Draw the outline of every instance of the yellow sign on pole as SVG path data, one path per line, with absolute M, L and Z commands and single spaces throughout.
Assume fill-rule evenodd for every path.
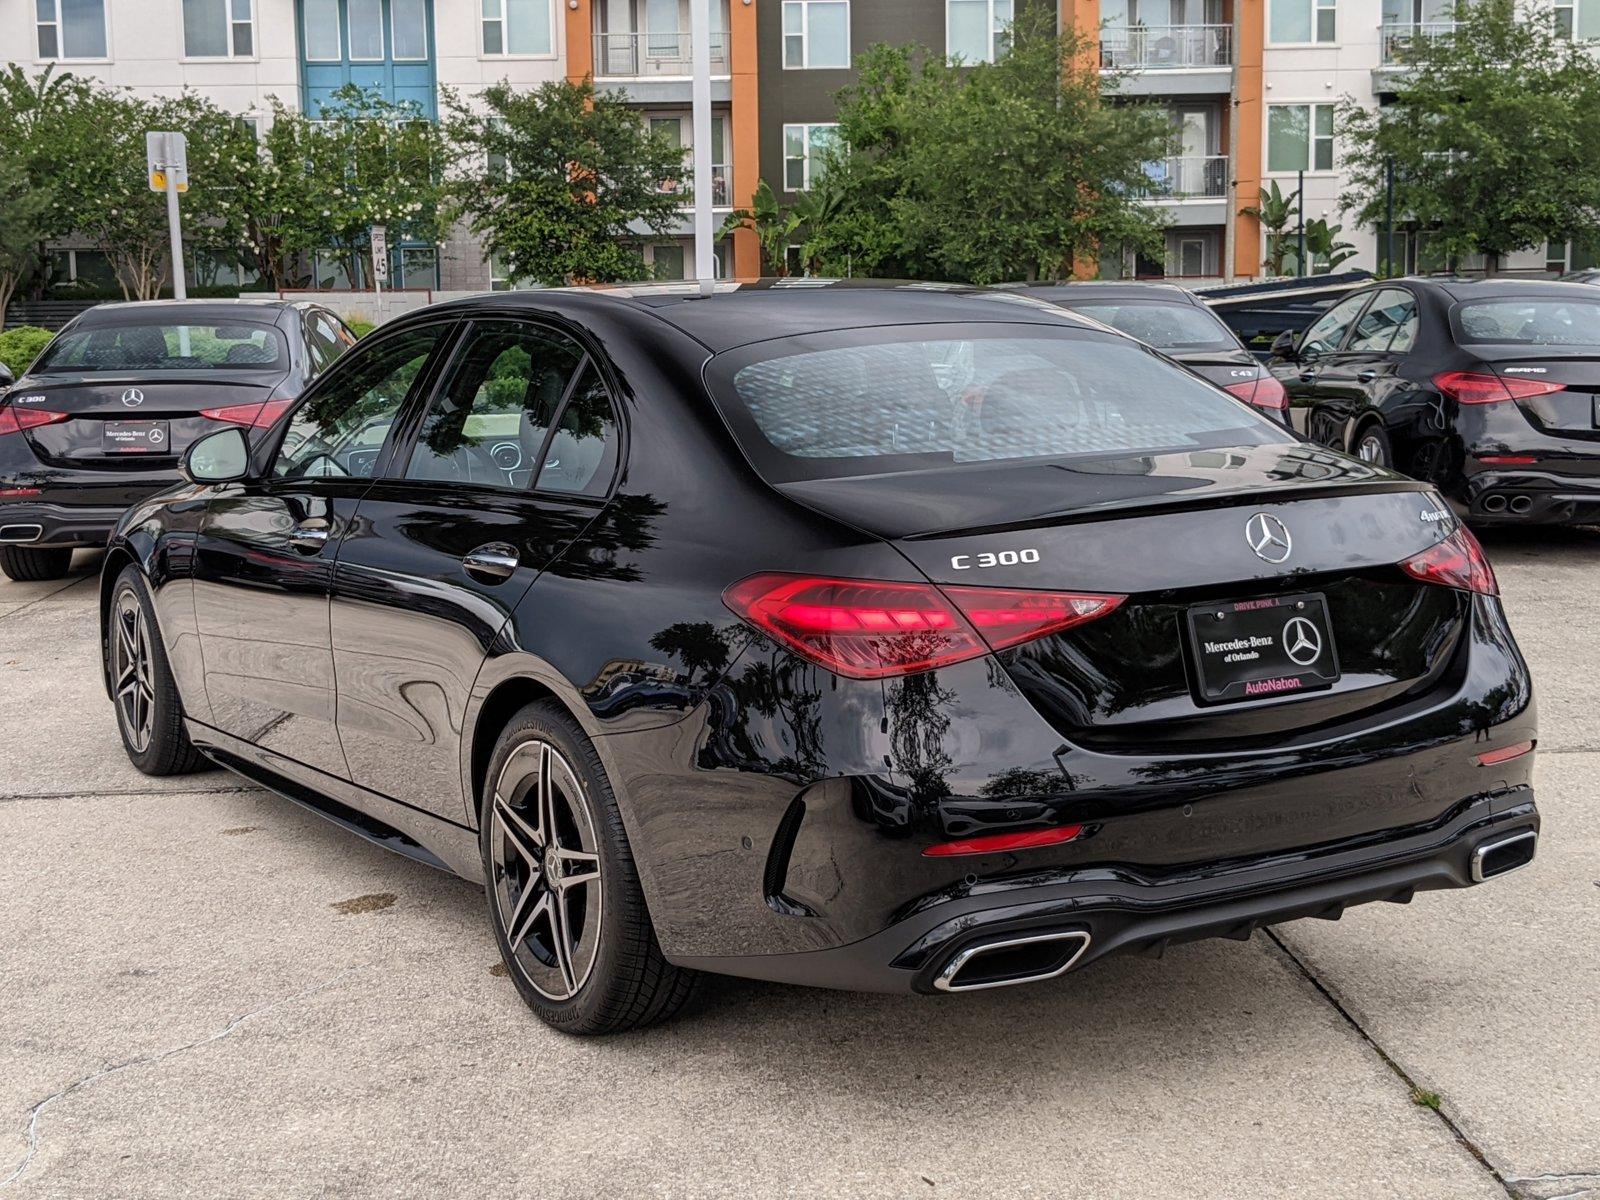
M 150 172 L 150 190 L 164 192 L 167 187 L 167 174 L 165 170 L 157 169 Z M 180 194 L 188 192 L 188 178 L 180 176 L 175 185 L 176 189 Z

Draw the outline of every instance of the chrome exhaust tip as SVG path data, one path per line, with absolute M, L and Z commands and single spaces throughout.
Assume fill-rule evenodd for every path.
M 1509 510 L 1515 515 L 1524 515 L 1531 511 L 1533 504 L 1532 498 L 1525 495 L 1518 495 L 1511 498 L 1508 503 Z
M 1499 513 L 1505 511 L 1507 507 L 1507 499 L 1503 494 L 1492 493 L 1482 498 L 1481 507 L 1485 513 Z
M 1076 964 L 1089 947 L 1091 938 L 1087 931 L 1053 931 L 1002 938 L 967 947 L 955 955 L 934 980 L 934 988 L 948 992 L 980 990 L 1044 981 L 1063 974 Z
M 42 526 L 38 524 L 24 524 L 19 523 L 0 526 L 0 544 L 18 544 L 34 542 L 42 538 Z
M 1531 863 L 1535 855 L 1537 832 L 1530 829 L 1482 844 L 1474 849 L 1471 860 L 1471 876 L 1474 883 L 1480 883 L 1518 869 Z

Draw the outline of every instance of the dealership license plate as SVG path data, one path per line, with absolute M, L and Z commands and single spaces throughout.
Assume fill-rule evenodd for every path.
M 170 436 L 169 423 L 165 421 L 114 421 L 105 423 L 103 428 L 102 445 L 103 452 L 109 454 L 170 454 Z
M 1326 687 L 1339 680 L 1340 672 L 1324 597 L 1317 593 L 1223 602 L 1191 607 L 1187 617 L 1200 699 L 1216 703 L 1294 694 Z

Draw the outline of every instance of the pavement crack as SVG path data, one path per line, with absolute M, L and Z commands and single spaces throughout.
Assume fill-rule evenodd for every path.
M 0 1182 L 1 1189 L 21 1178 L 37 1155 L 40 1145 L 39 1123 L 44 1111 L 55 1103 L 104 1079 L 141 1066 L 154 1064 L 225 1039 L 244 1025 L 285 1007 L 302 1001 L 337 986 L 348 977 L 366 968 L 358 966 L 345 969 L 330 979 L 269 1003 L 230 1020 L 223 1028 L 211 1034 L 163 1051 L 139 1056 L 83 1076 L 41 1100 L 30 1110 L 26 1134 L 27 1146 L 23 1157 L 13 1171 Z
M 254 785 L 221 786 L 188 789 L 158 788 L 138 788 L 115 791 L 101 791 L 97 792 L 81 789 L 77 791 L 0 794 L 0 803 L 40 800 L 76 799 L 91 795 L 100 800 L 154 796 L 176 797 L 181 796 L 200 796 L 247 793 L 260 793 L 264 790 Z
M 1263 930 L 1266 937 L 1292 965 L 1405 1086 L 1408 1095 L 1413 1097 L 1428 1093 L 1362 1025 L 1337 996 L 1313 973 L 1305 962 L 1287 945 L 1272 927 Z M 1484 1151 L 1463 1131 L 1444 1106 L 1419 1105 L 1432 1113 L 1447 1129 L 1456 1140 L 1513 1200 L 1518 1200 L 1519 1192 L 1502 1172 L 1491 1163 Z
M 5 620 L 16 616 L 43 602 L 59 596 L 68 591 L 98 577 L 96 573 L 91 573 L 26 602 L 4 614 L 0 614 L 0 620 Z

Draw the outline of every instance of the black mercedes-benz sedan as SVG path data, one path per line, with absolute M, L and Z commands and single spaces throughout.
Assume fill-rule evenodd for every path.
M 67 572 L 73 547 L 104 545 L 119 516 L 132 502 L 177 483 L 179 457 L 193 440 L 226 424 L 257 430 L 270 426 L 315 376 L 332 364 L 356 338 L 331 310 L 306 302 L 195 300 L 106 304 L 87 311 L 65 326 L 22 377 L 0 392 L 0 572 L 20 581 L 59 578 Z
M 1173 284 L 1149 282 L 1079 282 L 1066 284 L 1004 285 L 1007 289 L 1092 318 L 1121 331 L 1165 353 L 1195 373 L 1288 425 L 1287 398 L 1283 386 L 1242 343 L 1237 335 L 1197 295 Z
M 501 956 L 522 997 L 556 1028 L 591 1034 L 642 1025 L 679 1009 L 705 971 L 859 990 L 961 992 L 1050 978 L 1123 950 L 1157 953 L 1170 944 L 1484 881 L 1530 861 L 1539 825 L 1531 781 L 1536 730 L 1532 688 L 1480 547 L 1429 486 L 1307 443 L 1129 337 L 1066 313 L 992 291 L 807 282 L 502 293 L 422 309 L 369 335 L 255 445 L 235 428 L 196 441 L 184 462 L 190 482 L 133 507 L 110 542 L 101 586 L 106 684 L 131 761 L 152 775 L 190 770 L 205 756 L 398 852 L 483 882 Z
M 1600 294 L 1585 284 L 1536 281 L 1409 278 L 1377 283 L 1336 303 L 1299 335 L 1283 334 L 1274 345 L 1271 369 L 1286 385 L 1293 425 L 1314 442 L 1348 451 L 1373 464 L 1391 466 L 1436 485 L 1469 521 L 1481 525 L 1596 521 L 1600 516 Z

